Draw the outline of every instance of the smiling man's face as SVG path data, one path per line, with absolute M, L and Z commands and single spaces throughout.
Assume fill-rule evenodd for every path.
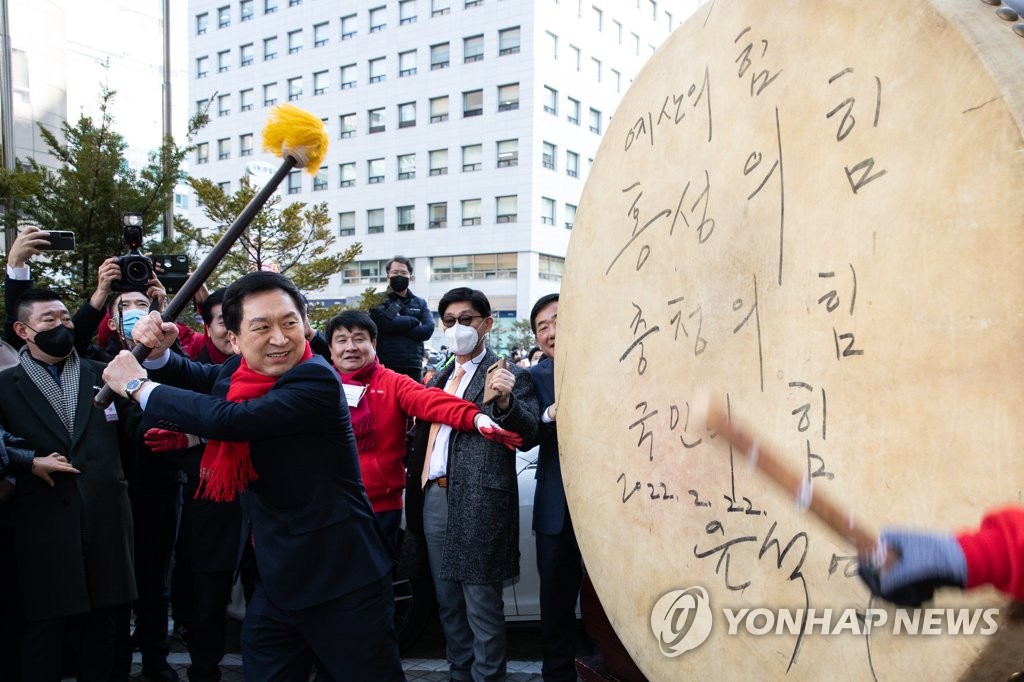
M 242 319 L 238 334 L 228 331 L 228 337 L 236 352 L 241 354 L 251 369 L 267 376 L 279 377 L 299 363 L 305 352 L 306 343 L 302 317 L 292 298 L 283 290 L 275 289 L 249 294 L 242 302 Z

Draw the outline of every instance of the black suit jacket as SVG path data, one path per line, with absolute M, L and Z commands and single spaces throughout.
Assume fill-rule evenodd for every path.
M 318 355 L 284 373 L 266 395 L 243 403 L 225 400 L 232 376 L 241 361 L 236 355 L 221 366 L 202 365 L 172 353 L 166 367 L 149 372 L 152 378 L 165 384 L 151 391 L 144 414 L 144 425 L 196 434 L 217 440 L 249 440 L 252 461 L 258 477 L 241 496 L 243 515 L 242 544 L 252 542 L 260 577 L 269 598 L 282 609 L 297 610 L 324 603 L 378 580 L 392 570 L 394 558 L 364 491 L 349 414 L 336 371 Z M 167 384 L 192 388 L 187 391 Z
M 533 512 L 533 529 L 537 532 L 552 535 L 558 535 L 564 526 L 567 512 L 567 505 L 560 466 L 556 423 L 544 423 L 542 416 L 545 409 L 555 401 L 554 384 L 554 367 L 551 359 L 546 358 L 528 370 L 533 381 L 541 416 L 538 420 L 540 445 L 536 474 L 536 485 Z
M 141 440 L 139 408 L 119 398 L 114 404 L 118 417 L 92 406 L 95 387 L 102 386 L 102 364 L 82 359 L 74 432 L 70 435 L 55 411 L 20 365 L 0 373 L 0 425 L 22 438 L 39 453 L 63 453 L 82 474 L 54 476 L 55 487 L 30 474 L 19 476 L 15 499 L 5 505 L 12 505 L 16 522 L 16 558 L 28 619 L 33 620 L 85 613 L 95 608 L 128 603 L 136 597 L 132 559 L 132 517 L 119 452 L 121 438 Z

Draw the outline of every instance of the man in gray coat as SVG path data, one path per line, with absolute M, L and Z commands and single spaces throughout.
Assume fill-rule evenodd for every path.
M 505 680 L 506 646 L 502 582 L 519 574 L 518 525 L 518 491 L 514 451 L 474 433 L 457 432 L 442 424 L 420 423 L 409 467 L 409 477 L 418 479 L 409 489 L 422 495 L 422 524 L 445 637 L 451 680 Z M 494 325 L 489 301 L 482 292 L 463 287 L 449 291 L 441 298 L 438 311 L 444 326 L 447 343 L 456 359 L 438 373 L 431 384 L 472 402 L 504 429 L 520 434 L 524 450 L 536 443 L 538 408 L 530 375 L 516 367 L 507 368 L 485 345 L 486 334 Z M 417 504 L 415 492 L 407 503 Z

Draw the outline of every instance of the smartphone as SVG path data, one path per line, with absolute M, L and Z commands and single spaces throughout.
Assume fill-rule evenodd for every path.
M 176 293 L 188 278 L 189 264 L 188 256 L 184 254 L 155 254 L 151 257 L 158 279 L 170 294 Z
M 42 250 L 49 251 L 72 251 L 76 249 L 75 233 L 71 231 L 60 231 L 54 230 L 49 232 L 48 240 L 50 245 L 41 248 Z

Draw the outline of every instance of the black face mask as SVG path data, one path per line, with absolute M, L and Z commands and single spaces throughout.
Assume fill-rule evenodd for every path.
M 392 290 L 399 293 L 406 291 L 408 288 L 410 280 L 407 276 L 396 275 L 389 278 L 389 285 Z
M 35 345 L 43 352 L 53 357 L 64 358 L 68 357 L 71 353 L 74 347 L 74 332 L 64 324 L 59 324 L 54 328 L 36 333 L 34 340 Z

